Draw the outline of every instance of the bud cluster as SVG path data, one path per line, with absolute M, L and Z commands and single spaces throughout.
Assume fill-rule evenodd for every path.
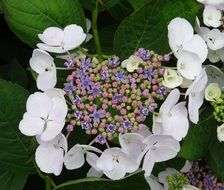
M 213 113 L 214 117 L 218 122 L 223 123 L 224 123 L 224 93 L 223 91 L 221 95 L 216 101 L 212 102 L 211 103 L 214 108 L 214 112 Z
M 141 48 L 134 54 L 140 57 L 144 62 L 139 65 L 138 69 L 133 72 L 129 72 L 124 68 L 121 67 L 120 59 L 116 56 L 103 61 L 104 62 L 99 62 L 97 58 L 81 58 L 77 56 L 66 62 L 66 65 L 75 69 L 67 78 L 64 89 L 72 104 L 71 108 L 72 112 L 68 114 L 68 130 L 75 126 L 79 126 L 86 131 L 87 134 L 98 135 L 96 141 L 102 144 L 107 140 L 105 139 L 111 140 L 117 137 L 119 133 L 135 132 L 144 127 L 144 122 L 149 113 L 154 111 L 157 107 L 156 100 L 164 100 L 169 90 L 162 85 L 164 70 L 161 66 L 161 63 L 167 61 L 167 56 L 162 56 Z

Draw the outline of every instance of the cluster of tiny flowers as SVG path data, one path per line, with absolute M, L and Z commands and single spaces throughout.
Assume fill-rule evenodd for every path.
M 183 188 L 185 184 L 186 185 L 188 184 L 188 180 L 187 177 L 181 174 L 173 174 L 175 175 L 167 176 L 167 179 L 169 190 L 178 190 Z
M 214 117 L 218 122 L 223 123 L 224 123 L 224 91 L 221 96 L 215 101 L 211 103 L 214 108 L 214 112 L 213 113 Z
M 199 188 L 199 189 L 208 190 L 224 190 L 224 184 L 212 175 L 212 173 L 210 169 L 206 166 L 204 162 L 200 161 L 196 161 L 192 163 L 192 167 L 190 171 L 189 172 L 185 174 L 187 176 L 190 183 L 192 185 Z
M 122 68 L 120 59 L 116 56 L 100 62 L 95 58 L 87 58 L 83 59 L 78 56 L 66 62 L 66 66 L 75 69 L 67 78 L 64 89 L 70 100 L 72 105 L 71 107 L 72 113 L 68 113 L 68 118 L 69 124 L 67 128 L 69 132 L 71 131 L 74 126 L 79 126 L 86 131 L 87 134 L 95 135 L 97 134 L 96 142 L 103 144 L 105 143 L 106 139 L 111 140 L 117 137 L 119 133 L 135 132 L 144 127 L 144 122 L 148 114 L 157 108 L 156 100 L 164 100 L 169 90 L 161 84 L 164 73 L 164 68 L 161 67 L 161 63 L 167 61 L 167 57 L 158 55 L 153 52 L 141 48 L 134 54 L 140 57 L 144 62 L 140 64 L 138 68 L 135 72 L 129 73 L 126 69 Z

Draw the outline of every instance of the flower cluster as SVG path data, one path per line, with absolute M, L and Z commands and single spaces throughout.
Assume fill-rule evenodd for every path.
M 149 113 L 153 113 L 157 105 L 156 100 L 164 100 L 169 91 L 167 87 L 163 86 L 162 82 L 164 73 L 164 69 L 161 65 L 161 62 L 164 62 L 164 57 L 144 49 L 140 48 L 137 52 L 128 59 L 121 63 L 119 57 L 113 57 L 100 63 L 96 58 L 84 58 L 81 56 L 77 56 L 67 61 L 65 65 L 69 65 L 67 63 L 72 61 L 74 70 L 67 78 L 64 89 L 72 104 L 71 108 L 72 112 L 68 114 L 68 129 L 78 126 L 85 130 L 87 134 L 98 135 L 97 141 L 102 144 L 105 143 L 105 139 L 111 140 L 115 137 L 118 137 L 118 133 L 136 132 L 144 127 L 144 122 Z M 121 64 L 128 69 L 120 67 Z
M 211 52 L 222 50 L 224 46 L 222 37 L 223 33 L 217 29 L 211 30 L 200 26 L 198 21 L 197 30 L 198 34 L 194 34 L 194 29 L 186 19 L 178 17 L 172 20 L 168 26 L 168 34 L 169 44 L 172 52 L 162 56 L 141 47 L 125 61 L 116 56 L 103 59 L 101 57 L 89 55 L 83 48 L 73 54 L 68 52 L 78 47 L 90 38 L 91 34 L 86 34 L 81 27 L 74 24 L 67 26 L 63 29 L 52 27 L 47 28 L 43 33 L 38 35 L 42 42 L 36 45 L 41 49 L 35 49 L 30 60 L 30 66 L 37 74 L 37 88 L 42 91 L 31 94 L 27 101 L 27 111 L 24 115 L 19 125 L 20 132 L 28 136 L 35 136 L 39 145 L 36 150 L 35 157 L 36 162 L 41 171 L 57 175 L 61 173 L 63 166 L 70 171 L 82 167 L 86 161 L 91 166 L 86 176 L 95 177 L 100 177 L 104 175 L 109 178 L 115 180 L 123 178 L 127 174 L 143 169 L 147 181 L 152 189 L 197 189 L 189 184 L 186 179 L 180 172 L 172 170 L 161 174 L 156 179 L 151 175 L 154 165 L 159 162 L 163 162 L 176 157 L 180 149 L 180 142 L 187 135 L 190 121 L 197 124 L 199 120 L 199 111 L 205 99 L 214 106 L 214 115 L 218 122 L 223 123 L 223 85 L 224 75 L 221 70 L 214 66 L 210 65 L 203 66 L 203 62 L 208 58 L 211 59 Z M 203 16 L 205 25 L 216 28 L 222 26 L 220 1 L 199 0 L 206 5 Z M 69 145 L 68 151 L 68 138 L 73 138 L 70 134 L 74 132 L 74 127 L 78 127 L 91 136 L 92 141 L 86 144 Z M 57 81 L 57 69 L 69 71 L 63 90 L 55 88 Z M 68 53 L 60 58 L 66 58 L 65 67 L 60 68 L 55 65 L 53 57 L 45 51 L 56 53 Z M 217 136 L 220 141 L 224 141 L 224 126 L 220 125 L 217 129 Z M 177 60 L 175 68 L 167 67 L 166 62 L 176 60 L 171 58 L 172 53 Z M 145 118 L 152 116 L 152 125 Z M 112 140 L 120 144 L 115 146 Z M 67 132 L 66 138 L 63 132 Z M 218 58 L 222 59 L 221 53 Z M 165 184 L 163 188 L 160 183 Z M 94 143 L 98 143 L 96 148 Z

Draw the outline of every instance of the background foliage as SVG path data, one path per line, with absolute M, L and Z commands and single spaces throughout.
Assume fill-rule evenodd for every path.
M 35 168 L 33 155 L 35 146 L 32 139 L 21 135 L 18 129 L 18 124 L 25 110 L 25 106 L 26 100 L 30 93 L 36 91 L 35 82 L 29 69 L 29 59 L 32 53 L 32 49 L 38 41 L 37 34 L 41 32 L 46 28 L 50 26 L 54 26 L 63 27 L 69 24 L 75 23 L 82 26 L 85 30 L 85 17 L 91 19 L 92 12 L 95 8 L 96 0 L 2 0 L 0 5 L 0 106 L 0 190 L 10 190 L 33 189 L 34 184 L 36 189 L 43 189 L 43 183 L 40 179 Z M 196 15 L 198 15 L 202 7 L 194 0 L 105 0 L 100 2 L 98 28 L 103 51 L 104 54 L 116 54 L 123 59 L 129 57 L 138 47 L 143 47 L 157 51 L 159 53 L 169 53 L 167 38 L 167 24 L 173 18 L 178 16 L 185 17 L 193 23 Z M 198 126 L 192 125 L 189 133 L 183 142 L 181 151 L 178 158 L 162 164 L 157 164 L 154 170 L 155 174 L 164 169 L 167 165 L 180 169 L 184 163 L 182 158 L 192 160 L 206 158 L 214 172 L 219 178 L 224 179 L 224 164 L 223 160 L 224 150 L 224 145 L 217 142 L 215 133 L 216 123 L 211 117 L 212 110 L 206 109 L 201 112 L 200 122 Z M 88 170 L 88 166 L 80 170 L 63 173 L 62 177 L 53 177 L 58 185 L 55 189 L 61 190 L 68 189 L 102 189 L 121 190 L 125 187 L 132 189 L 140 189 L 144 190 L 149 189 L 148 185 L 144 179 L 143 174 L 139 173 L 118 181 L 114 181 L 99 179 L 86 179 L 85 175 Z M 77 141 L 80 143 L 89 140 L 81 130 L 76 133 L 80 137 Z M 91 53 L 95 53 L 95 49 L 93 39 L 85 45 Z M 63 85 L 62 80 L 58 85 Z M 149 121 L 148 125 L 150 128 L 151 124 Z

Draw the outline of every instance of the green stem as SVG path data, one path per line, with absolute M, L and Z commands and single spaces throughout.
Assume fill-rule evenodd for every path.
M 51 178 L 47 176 L 45 178 L 45 188 L 46 186 L 45 190 L 51 190 Z
M 102 52 L 99 36 L 97 23 L 98 17 L 98 9 L 99 3 L 98 5 L 98 0 L 96 2 L 96 6 L 94 10 L 92 12 L 92 26 L 93 36 L 95 43 L 96 49 L 99 59 L 99 61 L 102 61 Z
M 79 50 L 81 52 L 88 57 L 98 57 L 98 55 L 96 54 L 90 54 L 84 50 L 84 49 L 80 47 Z

